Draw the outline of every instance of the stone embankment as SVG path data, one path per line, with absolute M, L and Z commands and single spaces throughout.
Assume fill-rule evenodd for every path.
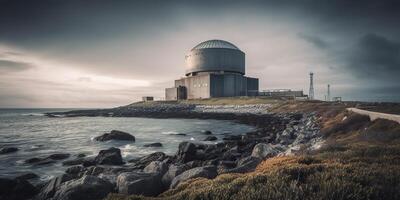
M 133 160 L 123 160 L 119 148 L 102 149 L 96 157 L 78 157 L 70 158 L 62 163 L 69 167 L 62 176 L 55 177 L 49 181 L 33 186 L 26 180 L 17 179 L 13 180 L 5 179 L 0 179 L 0 185 L 16 193 L 9 193 L 8 199 L 17 199 L 21 196 L 36 199 L 70 200 L 87 199 L 102 199 L 110 193 L 132 194 L 150 196 L 155 196 L 171 188 L 175 188 L 180 184 L 190 179 L 201 177 L 211 179 L 221 174 L 228 173 L 243 173 L 253 171 L 262 160 L 279 155 L 295 154 L 301 150 L 313 149 L 317 147 L 321 140 L 321 136 L 317 122 L 318 118 L 315 113 L 302 113 L 268 114 L 266 106 L 255 105 L 249 106 L 211 106 L 171 105 L 154 108 L 137 107 L 133 106 L 105 110 L 75 111 L 64 113 L 49 113 L 48 116 L 135 116 L 158 117 L 181 117 L 219 119 L 228 119 L 256 126 L 257 130 L 239 135 L 226 135 L 222 142 L 212 144 L 184 142 L 180 143 L 176 155 L 167 155 L 162 152 L 158 152 Z M 98 139 L 129 139 L 135 137 L 116 131 L 112 131 Z M 214 133 L 208 132 L 203 132 L 211 137 Z

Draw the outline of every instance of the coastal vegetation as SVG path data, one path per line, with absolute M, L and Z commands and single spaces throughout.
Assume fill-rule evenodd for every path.
M 166 191 L 157 197 L 129 196 L 118 194 L 112 194 L 108 196 L 107 200 L 160 199 L 299 199 L 330 199 L 334 200 L 343 199 L 400 199 L 400 126 L 397 122 L 379 119 L 371 122 L 368 117 L 344 111 L 344 105 L 317 103 L 313 105 L 305 102 L 300 104 L 290 103 L 282 104 L 274 108 L 276 112 L 291 111 L 313 111 L 319 113 L 321 130 L 326 143 L 319 149 L 314 151 L 303 151 L 293 156 L 279 156 L 268 159 L 259 164 L 255 171 L 243 174 L 238 173 L 222 174 L 213 179 L 198 178 L 187 181 L 176 188 Z

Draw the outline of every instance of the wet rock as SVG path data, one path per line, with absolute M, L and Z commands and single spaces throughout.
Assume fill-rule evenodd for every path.
M 167 164 L 161 161 L 153 161 L 142 170 L 146 173 L 160 174 L 158 175 L 162 176 L 168 169 L 168 168 Z
M 252 152 L 251 156 L 256 157 L 262 159 L 269 158 L 274 156 L 278 154 L 278 151 L 270 144 L 262 143 L 258 143 L 260 144 L 255 145 Z
M 133 166 L 137 168 L 142 169 L 151 163 L 151 162 L 156 161 L 161 161 L 167 158 L 167 156 L 162 152 L 156 152 L 149 155 L 142 157 L 138 159 L 128 161 L 135 164 Z
M 57 154 L 53 154 L 47 157 L 48 158 L 54 160 L 62 160 L 67 158 L 70 157 L 70 154 L 66 153 L 55 153 Z
M 169 135 L 183 136 L 186 136 L 188 134 L 182 133 L 173 133 Z
M 34 157 L 36 158 L 32 158 L 25 160 L 25 163 L 30 164 L 39 165 L 43 165 L 55 163 L 56 161 L 52 159 L 48 158 L 38 158 Z
M 16 179 L 24 180 L 28 180 L 32 179 L 39 178 L 39 176 L 33 173 L 27 173 L 20 175 L 15 178 Z
M 117 178 L 117 184 L 118 192 L 124 194 L 132 194 L 150 196 L 155 196 L 161 193 L 164 189 L 163 185 L 162 185 L 160 180 L 160 176 L 156 174 L 140 172 L 124 172 L 126 173 L 121 173 Z
M 217 137 L 213 136 L 209 136 L 207 137 L 202 141 L 214 141 L 218 139 Z
M 84 175 L 87 175 L 96 176 L 105 171 L 105 168 L 97 166 L 92 166 L 88 168 L 87 168 L 84 173 Z
M 153 143 L 142 145 L 145 147 L 162 147 L 162 144 L 158 142 L 154 143 Z
M 78 159 L 68 160 L 63 162 L 62 164 L 65 166 L 78 165 L 82 164 L 87 160 L 83 158 L 76 158 Z
M 67 168 L 65 172 L 68 174 L 75 175 L 77 175 L 85 170 L 85 167 L 78 165 L 76 166 L 74 166 Z
M 45 184 L 42 188 L 36 199 L 47 199 L 53 197 L 56 191 L 61 184 L 67 181 L 69 181 L 75 178 L 75 176 L 68 174 L 62 174 L 52 179 Z
M 16 179 L 12 180 L 10 179 L 0 178 L 0 199 L 9 200 L 16 200 L 29 199 L 31 198 L 38 192 L 36 188 L 31 184 L 27 181 L 22 179 Z
M 14 147 L 5 147 L 0 149 L 0 154 L 6 154 L 15 152 L 19 150 L 18 148 Z
M 112 130 L 110 133 L 106 133 L 100 136 L 96 137 L 95 136 L 95 140 L 100 141 L 117 140 L 133 141 L 133 142 L 135 141 L 135 137 L 132 135 L 128 133 L 116 130 Z
M 205 135 L 211 135 L 213 133 L 211 131 L 207 130 L 200 132 Z
M 179 145 L 177 154 L 176 154 L 178 162 L 185 163 L 190 161 L 195 160 L 196 156 L 196 145 L 192 143 L 188 142 L 181 142 Z
M 76 155 L 77 158 L 81 158 L 86 157 L 86 154 L 82 153 Z
M 174 188 L 184 181 L 194 178 L 202 177 L 210 179 L 215 178 L 217 175 L 217 170 L 216 166 L 206 166 L 202 167 L 198 167 L 185 171 L 179 175 L 174 178 L 171 183 L 170 188 Z
M 65 200 L 83 200 L 81 199 L 99 200 L 104 199 L 109 193 L 113 191 L 113 185 L 109 182 L 100 178 L 93 176 L 84 176 L 81 178 L 76 180 L 72 180 L 64 183 L 60 185 L 54 196 L 54 199 Z
M 97 156 L 95 157 L 95 161 L 97 164 L 114 165 L 122 165 L 123 163 L 121 155 L 120 149 L 112 147 L 110 148 L 105 150 L 101 150 Z

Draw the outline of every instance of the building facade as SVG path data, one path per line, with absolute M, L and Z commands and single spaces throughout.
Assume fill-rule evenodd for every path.
M 221 40 L 210 40 L 201 43 L 194 47 L 185 57 L 186 66 L 185 77 L 175 81 L 174 87 L 166 89 L 166 100 L 195 99 L 218 97 L 249 96 L 253 96 L 258 95 L 259 84 L 258 79 L 244 76 L 245 74 L 245 54 L 236 46 L 228 42 Z

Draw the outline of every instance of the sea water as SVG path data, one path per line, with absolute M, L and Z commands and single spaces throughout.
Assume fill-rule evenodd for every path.
M 0 177 L 5 177 L 12 178 L 27 172 L 32 172 L 38 175 L 44 180 L 63 173 L 68 166 L 62 166 L 61 161 L 51 164 L 39 166 L 25 163 L 24 160 L 35 157 L 42 158 L 55 153 L 67 153 L 71 154 L 70 160 L 82 153 L 88 156 L 95 156 L 100 150 L 112 147 L 120 148 L 123 157 L 125 161 L 159 151 L 172 155 L 176 152 L 180 142 L 184 141 L 201 142 L 207 136 L 201 133 L 205 130 L 211 131 L 219 140 L 205 143 L 213 143 L 220 142 L 225 135 L 230 134 L 241 134 L 253 130 L 253 127 L 224 120 L 177 119 L 161 119 L 126 117 L 76 117 L 54 118 L 46 117 L 43 113 L 48 112 L 65 111 L 71 109 L 0 109 L 0 148 L 7 147 L 18 147 L 19 151 L 12 153 L 0 155 Z M 128 132 L 136 137 L 136 142 L 120 141 L 111 141 L 103 142 L 95 141 L 94 137 L 101 135 L 112 130 L 118 130 Z M 163 147 L 143 147 L 144 144 L 153 143 L 158 142 L 162 143 Z

